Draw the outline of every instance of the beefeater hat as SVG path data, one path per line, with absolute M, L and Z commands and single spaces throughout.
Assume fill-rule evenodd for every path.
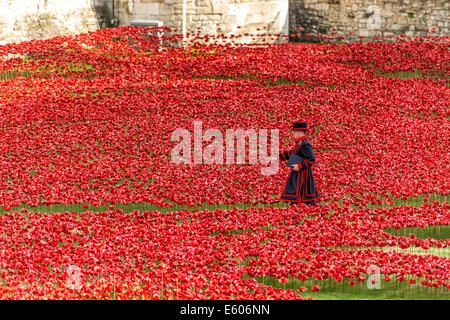
M 301 130 L 305 130 L 305 131 L 309 129 L 306 121 L 300 120 L 293 122 L 293 126 L 292 130 L 295 131 Z

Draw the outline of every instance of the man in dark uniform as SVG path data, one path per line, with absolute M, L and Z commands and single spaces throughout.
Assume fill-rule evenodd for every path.
M 300 202 L 311 205 L 315 205 L 317 204 L 316 200 L 322 195 L 315 182 L 311 169 L 315 161 L 314 153 L 309 139 L 306 135 L 307 130 L 309 129 L 306 121 L 297 121 L 293 123 L 293 137 L 296 142 L 292 149 L 283 152 L 279 154 L 280 160 L 288 160 L 293 153 L 300 157 L 299 163 L 294 165 L 287 179 L 285 187 L 280 199 L 284 201 L 289 201 L 292 203 L 300 203 Z

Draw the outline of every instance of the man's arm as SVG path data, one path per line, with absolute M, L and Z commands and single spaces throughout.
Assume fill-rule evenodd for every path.
M 285 151 L 281 153 L 279 153 L 279 156 L 280 160 L 285 161 L 287 161 L 289 158 L 291 154 L 292 150 L 288 151 Z

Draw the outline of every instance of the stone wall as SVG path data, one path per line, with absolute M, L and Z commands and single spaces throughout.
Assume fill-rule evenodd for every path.
M 404 34 L 408 36 L 425 35 L 427 30 L 435 29 L 438 34 L 448 34 L 449 24 L 450 0 L 269 0 L 187 0 L 187 17 L 186 26 L 188 31 L 195 31 L 198 27 L 202 32 L 214 34 L 219 33 L 241 35 L 247 33 L 260 34 L 266 31 L 270 33 L 295 34 L 299 33 L 298 27 L 303 27 L 301 40 L 311 41 L 318 38 L 308 38 L 305 34 L 329 34 L 344 35 L 347 40 L 360 40 L 362 36 L 366 39 L 375 36 L 397 36 Z M 181 29 L 183 0 L 133 0 L 134 7 L 132 12 L 129 8 L 129 0 L 115 0 L 119 7 L 117 11 L 121 25 L 127 25 L 131 19 L 153 19 L 163 21 L 164 25 Z M 243 36 L 242 41 L 255 41 Z
M 0 44 L 25 41 L 33 39 L 44 39 L 60 35 L 75 34 L 95 30 L 98 28 L 97 19 L 91 1 L 87 0 L 0 0 Z
M 333 33 L 337 35 L 343 35 L 349 40 L 358 40 L 362 37 L 369 38 L 375 36 L 398 36 L 402 34 L 408 36 L 425 35 L 426 31 L 435 28 L 437 34 L 448 35 L 449 29 L 450 0 L 289 0 L 290 12 L 290 24 L 289 28 L 290 34 L 298 33 L 298 27 L 303 27 L 301 40 L 305 40 L 305 34 L 324 34 Z M 308 38 L 309 42 L 315 38 Z
M 186 0 L 186 31 L 196 32 L 198 27 L 202 33 L 215 34 L 219 33 L 229 35 L 242 35 L 236 42 L 258 42 L 264 39 L 261 35 L 265 32 L 273 34 L 288 34 L 289 24 L 288 25 L 289 13 L 288 6 L 289 0 Z M 133 10 L 130 10 L 129 0 L 116 0 L 116 16 L 118 16 L 120 25 L 128 25 L 131 20 L 138 19 L 161 20 L 166 27 L 178 28 L 178 32 L 182 33 L 183 14 L 183 0 L 134 0 Z M 258 35 L 254 41 L 251 36 L 245 36 L 246 33 Z M 96 0 L 99 6 L 102 0 Z
M 359 40 L 361 36 L 365 37 L 397 35 L 404 34 L 408 36 L 424 35 L 426 29 L 436 28 L 437 33 L 448 35 L 450 4 L 450 0 L 186 0 L 186 30 L 191 33 L 199 30 L 203 33 L 233 35 L 257 34 L 256 40 L 244 35 L 239 42 L 258 42 L 263 39 L 262 34 L 266 32 L 273 34 L 301 34 L 300 39 L 310 41 L 316 38 L 306 38 L 306 34 L 325 34 L 332 33 L 345 36 L 349 40 Z M 0 0 L 0 44 L 35 39 L 43 39 L 58 35 L 73 34 L 95 30 L 99 28 L 130 24 L 133 19 L 161 20 L 165 26 L 178 29 L 178 33 L 182 32 L 183 14 L 183 0 Z M 304 28 L 299 33 L 298 27 Z

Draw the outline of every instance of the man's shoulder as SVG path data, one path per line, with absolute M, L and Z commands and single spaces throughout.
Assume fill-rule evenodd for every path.
M 301 146 L 303 146 L 307 144 L 311 145 L 311 143 L 309 139 L 309 138 L 306 137 L 306 138 L 301 141 L 296 145 Z

